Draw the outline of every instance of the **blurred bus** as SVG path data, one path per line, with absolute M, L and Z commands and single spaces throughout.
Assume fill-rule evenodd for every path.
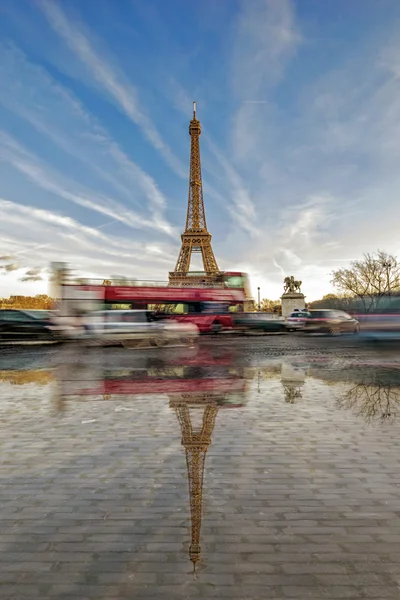
M 174 319 L 178 321 L 194 323 L 202 333 L 210 333 L 235 328 L 234 313 L 250 310 L 253 302 L 250 296 L 250 287 L 247 274 L 240 272 L 222 272 L 216 281 L 199 284 L 199 273 L 198 272 L 192 286 L 188 281 L 183 285 L 171 285 L 166 282 L 129 280 L 124 278 L 100 280 L 82 279 L 75 279 L 63 263 L 58 263 L 53 266 L 52 284 L 54 297 L 58 298 L 57 307 L 59 315 L 65 319 L 72 319 L 78 314 L 84 314 L 98 310 L 113 309 L 121 310 L 134 309 L 153 310 L 159 318 Z

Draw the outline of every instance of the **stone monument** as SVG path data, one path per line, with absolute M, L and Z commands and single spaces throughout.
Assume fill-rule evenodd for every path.
M 290 314 L 296 310 L 301 310 L 305 309 L 305 297 L 301 290 L 301 286 L 302 282 L 295 280 L 293 276 L 285 277 L 284 282 L 284 292 L 281 298 L 282 310 L 282 314 L 283 318 L 287 318 Z

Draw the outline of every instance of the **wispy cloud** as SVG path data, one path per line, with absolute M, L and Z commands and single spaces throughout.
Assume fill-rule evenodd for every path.
M 124 238 L 107 235 L 98 227 L 88 227 L 69 217 L 34 207 L 0 199 L 0 209 L 2 216 L 0 227 L 0 249 L 12 248 L 19 249 L 12 254 L 2 256 L 7 262 L 1 266 L 8 272 L 25 268 L 28 271 L 43 270 L 56 256 L 72 262 L 76 268 L 88 269 L 97 264 L 97 270 L 101 274 L 101 264 L 112 266 L 116 270 L 121 270 L 132 275 L 132 264 L 136 263 L 134 270 L 145 275 L 146 265 L 158 269 L 162 268 L 166 271 L 175 257 L 176 252 L 175 247 L 161 243 L 139 242 Z M 44 229 L 46 230 L 46 244 L 37 244 Z M 14 232 L 11 238 L 3 233 L 11 230 Z
M 65 199 L 85 208 L 112 218 L 134 229 L 155 229 L 172 236 L 174 235 L 171 226 L 160 219 L 146 219 L 141 215 L 132 211 L 110 198 L 98 195 L 79 186 L 75 182 L 68 180 L 36 157 L 10 136 L 4 132 L 0 132 L 0 158 L 10 164 L 40 187 Z
M 129 257 L 139 257 L 143 251 L 150 254 L 161 256 L 161 258 L 169 258 L 165 256 L 169 252 L 165 244 L 152 244 L 134 241 L 129 239 L 112 236 L 105 234 L 102 230 L 103 225 L 96 227 L 89 227 L 68 216 L 66 216 L 31 206 L 20 204 L 3 199 L 0 199 L 0 208 L 2 212 L 3 222 L 14 220 L 25 224 L 25 227 L 31 228 L 30 220 L 34 220 L 40 222 L 48 227 L 52 227 L 68 235 L 72 233 L 75 237 L 81 236 L 81 240 L 89 240 L 93 245 L 93 249 L 99 249 L 99 243 L 103 245 L 102 252 L 108 252 L 113 253 L 115 251 L 116 255 L 120 255 L 124 254 Z M 52 244 L 37 244 L 36 249 L 46 248 Z M 12 257 L 17 257 L 27 252 L 23 250 L 12 255 Z M 28 251 L 31 253 L 32 249 Z
M 335 204 L 335 200 L 327 195 L 313 195 L 300 204 L 293 205 L 283 210 L 281 214 L 282 235 L 288 247 L 302 247 L 302 249 L 322 243 L 323 234 L 328 234 L 334 220 L 339 218 L 333 211 Z
M 0 45 L 0 102 L 10 110 L 30 123 L 33 127 L 46 136 L 74 158 L 78 158 L 91 168 L 96 177 L 109 183 L 116 193 L 123 196 L 129 203 L 135 202 L 135 195 L 143 196 L 158 223 L 163 224 L 166 230 L 173 228 L 167 221 L 164 214 L 167 204 L 166 199 L 151 176 L 132 160 L 108 134 L 95 118 L 86 111 L 76 97 L 51 78 L 43 68 L 31 64 L 19 50 L 11 45 Z M 141 207 L 144 202 L 137 202 Z
M 232 142 L 236 159 L 249 162 L 255 159 L 260 144 L 265 142 L 264 135 L 268 135 L 268 127 L 271 105 L 271 90 L 280 83 L 284 76 L 286 68 L 293 57 L 302 39 L 295 16 L 292 0 L 255 0 L 251 2 L 244 0 L 240 3 L 241 9 L 237 19 L 231 66 L 231 84 L 234 96 L 239 103 L 239 107 L 233 119 Z
M 243 230 L 254 236 L 259 235 L 259 230 L 256 225 L 256 213 L 255 208 L 248 191 L 240 176 L 225 156 L 208 135 L 207 142 L 212 153 L 225 172 L 226 178 L 232 188 L 230 208 L 230 212 L 233 218 Z
M 172 169 L 180 176 L 185 177 L 187 171 L 163 139 L 150 117 L 140 103 L 136 90 L 121 71 L 115 64 L 111 64 L 105 56 L 101 56 L 94 48 L 89 39 L 80 28 L 79 24 L 69 20 L 58 4 L 53 0 L 39 0 L 38 4 L 47 18 L 51 26 L 64 40 L 75 54 L 88 70 L 90 74 L 125 115 L 140 128 L 144 136 L 163 157 Z
M 232 71 L 232 85 L 236 96 L 241 99 L 264 100 L 263 96 L 256 98 L 259 94 L 276 85 L 282 79 L 287 65 L 293 56 L 302 38 L 295 17 L 293 3 L 289 0 L 254 0 L 250 2 L 243 0 L 240 4 L 241 9 L 237 17 L 235 42 L 233 54 Z

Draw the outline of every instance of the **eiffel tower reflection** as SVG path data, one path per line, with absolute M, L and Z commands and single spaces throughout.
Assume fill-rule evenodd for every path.
M 58 388 L 56 398 L 57 411 L 66 411 L 68 398 L 97 397 L 107 401 L 122 396 L 164 394 L 168 395 L 170 408 L 175 411 L 181 430 L 181 443 L 185 450 L 188 481 L 191 525 L 191 540 L 189 548 L 189 555 L 196 577 L 196 568 L 201 556 L 201 547 L 200 543 L 203 507 L 203 489 L 206 454 L 210 446 L 217 416 L 221 409 L 241 407 L 245 404 L 249 382 L 244 376 L 244 370 L 241 366 L 234 368 L 226 357 L 221 357 L 219 363 L 202 354 L 188 364 L 173 365 L 167 362 L 138 369 L 111 369 L 99 364 L 61 364 L 57 369 Z
M 206 455 L 211 444 L 216 418 L 220 409 L 227 408 L 237 408 L 243 406 L 246 398 L 246 381 L 241 378 L 235 382 L 240 384 L 242 389 L 235 392 L 192 392 L 168 395 L 170 399 L 169 406 L 175 410 L 181 430 L 181 444 L 185 448 L 187 471 L 189 486 L 189 496 L 191 519 L 191 540 L 189 548 L 189 557 L 193 565 L 194 575 L 196 579 L 196 568 L 201 556 L 201 547 L 200 542 L 203 507 L 203 487 Z
M 181 428 L 182 436 L 181 442 L 185 449 L 187 470 L 189 485 L 189 493 L 191 520 L 191 542 L 189 548 L 189 556 L 194 568 L 194 574 L 196 574 L 196 567 L 201 555 L 200 539 L 203 503 L 203 488 L 205 461 L 206 455 L 211 443 L 211 439 L 219 409 L 218 400 L 210 394 L 179 394 L 170 396 L 170 407 L 175 410 Z M 202 411 L 202 417 L 199 421 L 193 413 Z

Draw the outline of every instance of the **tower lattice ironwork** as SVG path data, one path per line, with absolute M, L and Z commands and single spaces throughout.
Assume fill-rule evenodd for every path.
M 201 125 L 196 116 L 196 105 L 194 101 L 194 109 L 193 116 L 189 126 L 189 132 L 191 140 L 190 157 L 190 169 L 187 216 L 185 230 L 181 237 L 182 243 L 178 259 L 174 271 L 169 273 L 169 282 L 182 285 L 194 281 L 193 275 L 188 275 L 192 256 L 194 252 L 201 253 L 204 273 L 201 277 L 204 282 L 211 281 L 217 277 L 220 273 L 211 244 L 211 235 L 207 229 L 203 195 L 200 150 L 200 143 Z
M 189 556 L 194 568 L 194 575 L 196 575 L 196 567 L 201 555 L 201 547 L 200 542 L 202 515 L 203 489 L 204 470 L 207 451 L 211 443 L 211 437 L 214 429 L 215 421 L 219 409 L 218 402 L 212 397 L 207 398 L 207 394 L 201 394 L 201 398 L 194 399 L 191 393 L 186 399 L 185 394 L 170 396 L 170 407 L 174 408 L 181 428 L 182 435 L 181 442 L 185 449 L 189 489 L 191 520 L 191 541 L 189 549 Z M 201 426 L 196 428 L 191 422 L 190 407 L 197 409 L 204 408 Z

